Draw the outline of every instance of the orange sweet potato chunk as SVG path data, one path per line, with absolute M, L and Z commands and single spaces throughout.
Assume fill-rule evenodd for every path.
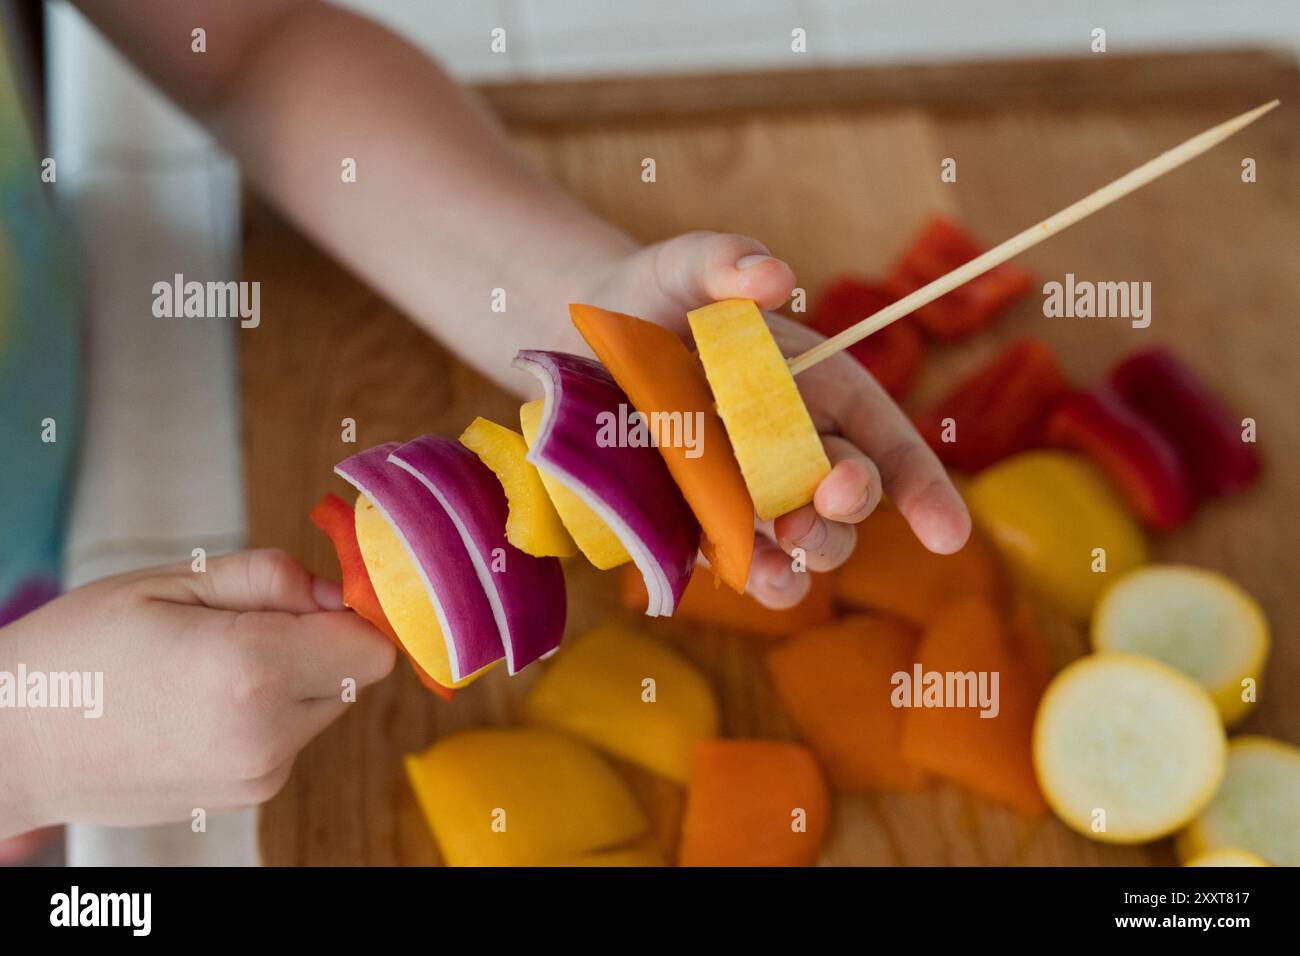
M 946 605 L 967 597 L 980 597 L 1001 607 L 1006 585 L 1001 563 L 995 549 L 976 531 L 962 550 L 952 555 L 939 555 L 927 550 L 917 539 L 899 510 L 884 504 L 857 526 L 857 545 L 850 559 L 834 574 L 836 598 L 855 609 L 888 613 L 923 629 Z
M 1034 717 L 1044 684 L 1042 670 L 1044 658 L 1026 650 L 1032 637 L 1024 619 L 1009 624 L 1000 611 L 982 598 L 968 598 L 948 606 L 926 629 L 916 655 L 923 672 L 962 674 L 998 673 L 997 714 L 982 718 L 980 707 L 909 707 L 905 712 L 901 747 L 904 758 L 938 776 L 1026 815 L 1040 815 L 1048 809 L 1038 786 L 1032 761 L 1031 742 Z
M 588 305 L 570 304 L 571 320 L 639 412 L 648 417 L 657 413 L 691 417 L 702 424 L 696 454 L 681 443 L 658 446 L 669 470 L 703 530 L 701 549 L 720 579 L 737 593 L 744 592 L 753 551 L 754 507 L 700 363 L 677 336 L 664 327 L 633 317 Z
M 683 824 L 679 861 L 681 866 L 809 866 L 816 862 L 829 825 L 830 797 L 813 754 L 798 744 L 778 741 L 721 739 L 700 743 L 695 750 Z
M 901 747 L 905 710 L 892 706 L 893 674 L 912 671 L 919 636 L 909 627 L 888 618 L 856 616 L 815 628 L 768 652 L 765 661 L 775 686 L 797 727 L 820 761 L 833 790 L 843 792 L 916 789 L 925 785 L 926 775 L 902 756 Z
M 835 614 L 832 582 L 828 574 L 812 574 L 810 591 L 800 603 L 793 608 L 782 610 L 768 609 L 749 596 L 718 586 L 708 568 L 699 567 L 693 575 L 674 614 L 677 619 L 744 632 L 762 638 L 777 639 L 831 621 Z M 644 609 L 647 598 L 642 576 L 636 568 L 629 565 L 624 569 L 620 582 L 621 603 L 632 609 Z

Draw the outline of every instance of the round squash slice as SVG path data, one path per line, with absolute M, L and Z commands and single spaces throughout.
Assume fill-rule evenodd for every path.
M 1092 620 L 1092 644 L 1098 652 L 1115 651 L 1151 656 L 1187 674 L 1210 693 L 1226 725 L 1231 725 L 1246 716 L 1255 697 L 1245 691 L 1257 684 L 1269 651 L 1269 626 L 1258 603 L 1231 580 L 1213 571 L 1178 565 L 1153 565 L 1128 573 L 1103 592 Z
M 1180 858 L 1190 861 L 1204 854 L 1230 849 L 1255 855 L 1272 864 L 1282 866 L 1300 866 L 1300 747 L 1261 736 L 1241 736 L 1232 740 L 1228 746 L 1226 774 L 1213 799 L 1179 836 L 1176 845 Z
M 818 483 L 829 473 L 831 467 L 818 434 L 785 360 L 755 302 L 732 298 L 689 312 L 688 319 L 704 371 L 759 519 L 770 520 L 810 503 Z
M 1049 805 L 1066 824 L 1084 835 L 1105 843 L 1137 843 L 1158 839 L 1181 827 L 1209 802 L 1224 775 L 1225 741 L 1221 720 L 1208 694 L 1185 675 L 1150 658 L 1124 654 L 1103 654 L 1084 657 L 1064 669 L 1049 686 L 1040 703 L 1033 731 L 1033 758 L 1038 781 Z

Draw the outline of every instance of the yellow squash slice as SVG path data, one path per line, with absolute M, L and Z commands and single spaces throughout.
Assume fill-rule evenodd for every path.
M 358 495 L 354 510 L 357 542 L 381 608 L 405 649 L 428 675 L 444 687 L 457 688 L 470 684 L 494 665 L 489 665 L 457 682 L 453 681 L 446 642 L 433 605 L 424 587 L 420 574 L 398 536 L 381 513 L 365 495 Z
M 754 301 L 736 299 L 720 301 L 688 313 L 688 319 L 703 367 L 758 517 L 768 521 L 811 502 L 817 485 L 831 469 L 821 441 L 784 358 Z
M 525 717 L 531 722 L 566 731 L 606 751 L 680 783 L 688 783 L 692 753 L 697 743 L 717 735 L 719 720 L 718 705 L 711 687 L 701 673 L 666 645 L 625 626 L 610 623 L 573 642 L 566 642 L 564 653 L 551 661 L 525 702 Z
M 1040 787 L 1050 806 L 1065 823 L 1084 835 L 1106 843 L 1136 843 L 1159 839 L 1183 826 L 1210 801 L 1224 774 L 1225 738 L 1220 718 L 1208 694 L 1185 675 L 1150 658 L 1121 654 L 1100 654 L 1082 658 L 1061 671 L 1049 686 L 1040 703 L 1033 732 L 1033 758 Z
M 543 467 L 537 469 L 544 487 L 563 525 L 579 549 L 597 569 L 607 570 L 631 561 L 630 556 L 609 526 L 577 495 Z M 520 406 L 520 420 L 524 439 L 530 447 L 535 442 L 544 406 L 544 399 L 539 399 Z
M 542 729 L 484 729 L 458 733 L 442 739 L 423 753 L 405 758 L 407 775 L 447 864 L 454 866 L 502 866 L 570 864 L 602 851 L 619 850 L 646 834 L 649 822 L 625 784 L 609 765 L 579 741 Z
M 1228 746 L 1227 769 L 1222 784 L 1212 800 L 1179 836 L 1176 845 L 1180 858 L 1190 861 L 1204 854 L 1230 849 L 1253 854 L 1274 865 L 1291 867 L 1300 866 L 1300 747 L 1261 736 L 1241 736 L 1232 740 Z
M 1092 643 L 1097 652 L 1116 651 L 1150 656 L 1180 670 L 1207 689 L 1228 726 L 1239 722 L 1252 708 L 1270 644 L 1268 623 L 1258 603 L 1230 579 L 1213 571 L 1178 565 L 1153 565 L 1131 572 L 1111 585 L 1101 596 L 1092 620 Z
M 528 447 L 522 435 L 508 428 L 478 416 L 460 436 L 460 442 L 476 454 L 483 463 L 497 476 L 507 497 L 509 509 L 505 533 L 509 542 L 522 551 L 533 556 L 568 557 L 576 553 L 576 546 L 566 530 L 545 488 L 537 468 L 525 459 Z

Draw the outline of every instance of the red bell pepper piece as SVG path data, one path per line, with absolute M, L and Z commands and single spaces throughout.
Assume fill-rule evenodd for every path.
M 1174 446 L 1156 427 L 1126 406 L 1120 396 L 1110 387 L 1102 385 L 1088 391 L 1071 393 L 1056 404 L 1046 425 L 1045 435 L 1049 444 L 1081 452 L 1091 458 L 1110 479 L 1122 496 L 1145 523 L 1155 530 L 1168 531 L 1180 526 L 1192 513 L 1197 500 L 1189 476 Z
M 910 317 L 895 322 L 847 349 L 876 379 L 891 396 L 901 399 L 914 381 L 924 355 L 926 343 Z M 828 286 L 808 318 L 809 326 L 829 338 L 889 305 L 897 298 L 885 287 L 867 282 L 852 276 L 841 276 Z
M 1186 365 L 1167 349 L 1159 347 L 1133 354 L 1112 370 L 1110 380 L 1128 406 L 1159 429 L 1173 445 L 1180 457 L 1196 490 L 1206 496 L 1217 496 L 1237 491 L 1251 484 L 1259 474 L 1260 460 L 1253 444 L 1242 440 L 1242 423 L 1227 410 L 1217 395 Z
M 406 654 L 404 648 L 383 611 L 365 565 L 356 537 L 354 509 L 335 494 L 329 492 L 310 511 L 309 516 L 313 523 L 328 536 L 334 546 L 342 574 L 343 598 L 345 604 L 374 626 Z M 453 691 L 436 682 L 407 652 L 408 660 L 423 685 L 447 701 L 452 699 Z
M 916 427 L 944 463 L 973 473 L 1013 454 L 1040 445 L 1045 422 L 1053 403 L 1068 391 L 1067 381 L 1050 349 L 1038 339 L 1025 338 L 1015 342 L 933 406 L 916 415 Z M 944 442 L 945 419 L 953 419 L 953 441 Z
M 1016 299 L 1028 292 L 1033 284 L 1032 274 L 1012 263 L 1003 263 L 917 310 L 914 315 L 921 328 L 932 337 L 945 342 L 957 341 L 988 326 Z M 984 251 L 964 229 L 948 219 L 934 216 L 925 226 L 894 268 L 889 285 L 895 299 L 901 298 L 973 259 Z

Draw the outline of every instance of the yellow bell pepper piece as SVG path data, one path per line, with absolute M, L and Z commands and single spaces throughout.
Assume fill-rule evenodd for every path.
M 1099 473 L 1081 457 L 1066 452 L 1036 451 L 1013 456 L 981 472 L 971 483 L 966 498 L 975 516 L 1017 570 L 1063 610 L 1080 621 L 1087 618 L 1101 592 L 1110 583 L 1148 560 L 1144 537 L 1131 516 Z
M 598 755 L 576 740 L 542 729 L 484 729 L 458 733 L 442 739 L 421 754 L 405 757 L 405 768 L 419 803 L 449 866 L 505 866 L 567 864 L 628 845 L 648 832 L 648 819 L 620 777 Z
M 525 718 L 532 722 L 568 732 L 602 749 L 684 785 L 689 781 L 691 756 L 696 744 L 718 734 L 719 710 L 713 691 L 702 674 L 665 644 L 626 627 L 610 623 L 572 642 L 566 642 L 564 652 L 551 661 L 524 703 Z
M 568 557 L 576 553 L 576 546 L 566 530 L 544 486 L 537 468 L 524 459 L 529 447 L 522 435 L 508 428 L 478 416 L 460 436 L 460 442 L 476 454 L 480 459 L 498 478 L 507 497 L 509 509 L 505 533 L 509 542 L 522 551 L 533 556 Z

